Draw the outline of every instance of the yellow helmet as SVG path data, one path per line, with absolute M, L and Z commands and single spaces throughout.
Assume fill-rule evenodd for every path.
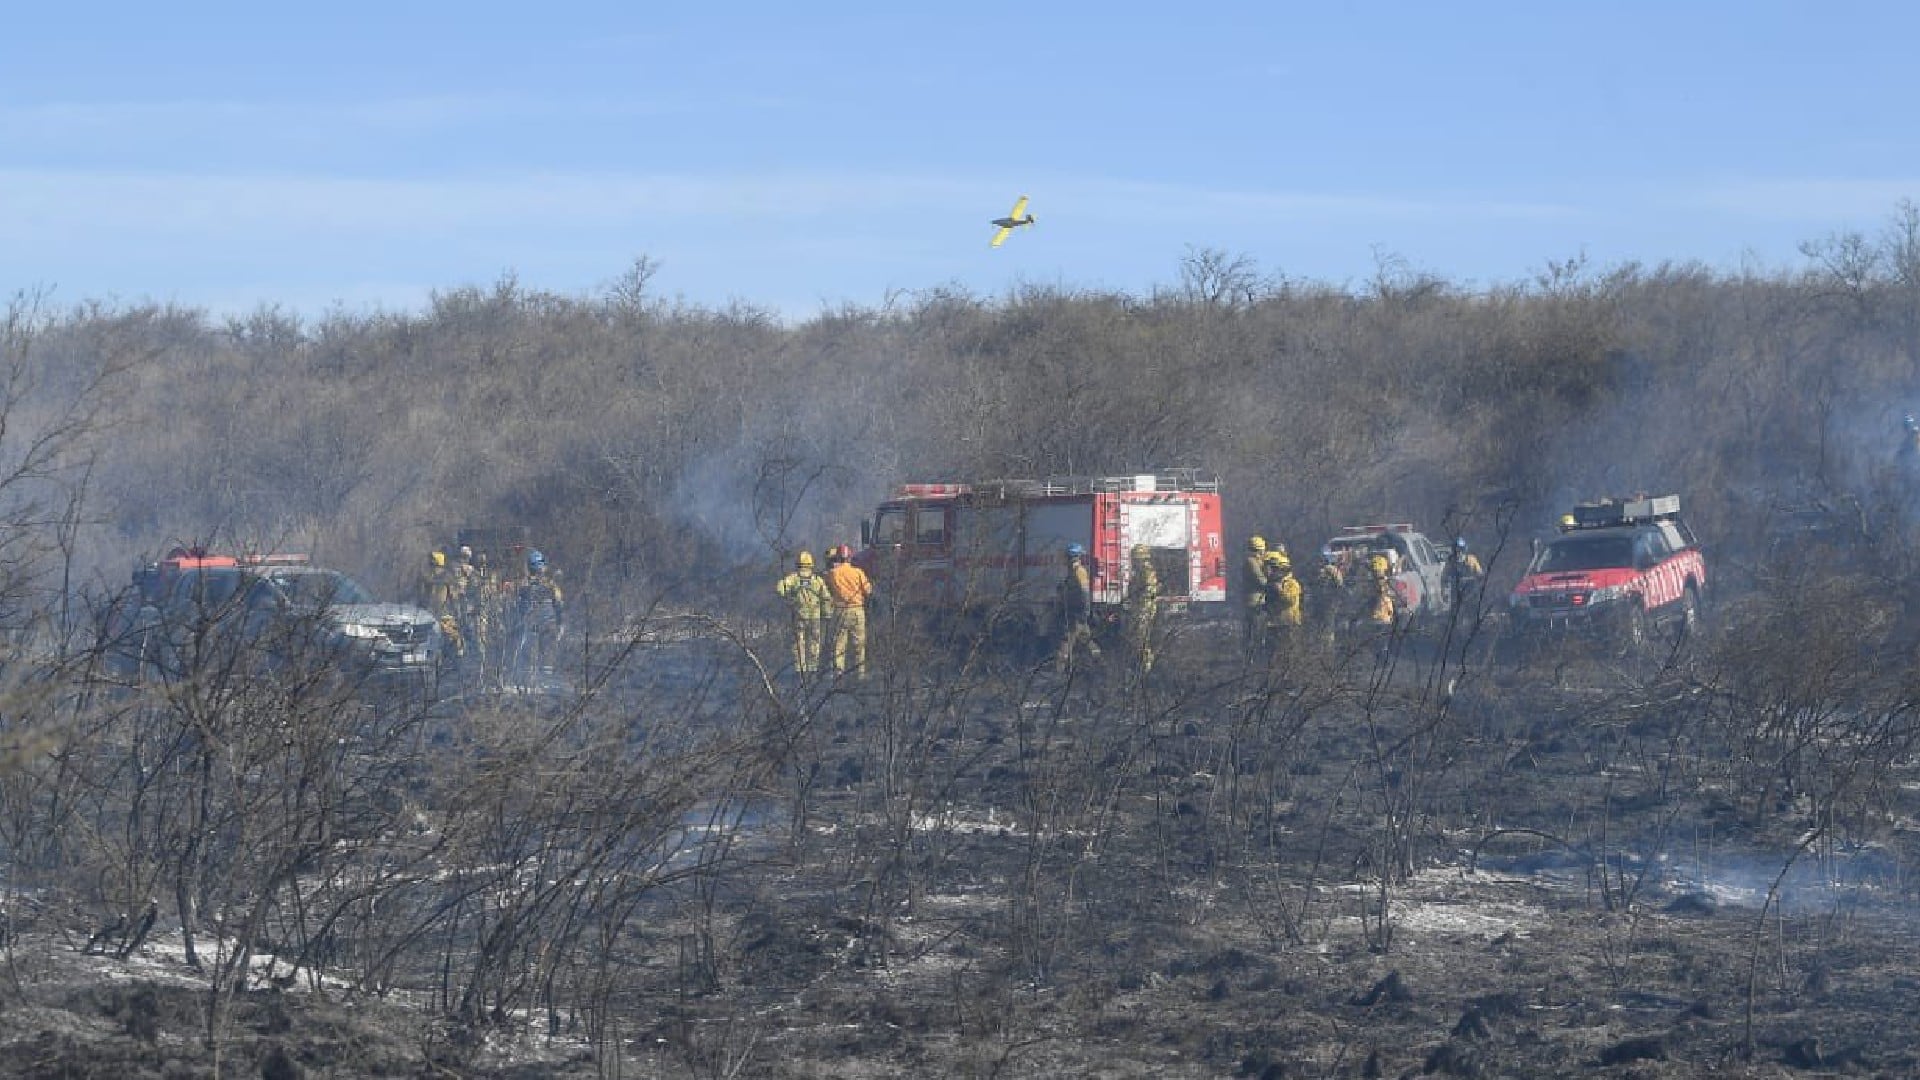
M 1374 573 L 1383 575 L 1388 572 L 1390 565 L 1387 555 L 1380 553 L 1375 553 L 1369 559 L 1368 563 L 1369 567 Z
M 444 551 L 440 550 L 433 550 L 430 557 L 433 566 L 437 568 L 444 568 L 447 560 Z
M 1135 544 L 1131 549 L 1130 553 L 1132 558 L 1137 561 L 1146 561 L 1150 559 L 1150 548 L 1145 544 Z
M 1276 568 L 1283 571 L 1290 571 L 1291 567 L 1290 557 L 1285 551 L 1275 550 L 1267 553 L 1265 557 L 1267 561 Z
M 1577 524 L 1575 516 L 1571 513 L 1560 516 L 1559 527 L 1563 530 L 1569 530 L 1574 528 Z
M 1248 537 L 1247 544 L 1248 550 L 1254 552 L 1265 552 L 1267 545 L 1263 537 L 1256 535 Z
M 796 561 L 798 568 L 810 568 L 814 566 L 814 557 L 810 551 L 802 550 L 797 555 Z

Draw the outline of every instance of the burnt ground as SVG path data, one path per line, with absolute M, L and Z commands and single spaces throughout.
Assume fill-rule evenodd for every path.
M 1866 703 L 1835 705 L 1784 742 L 1753 741 L 1774 713 L 1716 680 L 1710 656 L 1668 666 L 1593 658 L 1459 674 L 1411 651 L 1388 670 L 1355 659 L 1272 675 L 1224 663 L 1181 665 L 1178 645 L 1145 689 L 1115 674 L 1065 681 L 1043 671 L 975 689 L 884 673 L 863 691 L 787 689 L 805 723 L 784 788 L 761 792 L 716 874 L 655 895 L 638 928 L 614 947 L 624 965 L 615 1021 L 590 1038 L 591 1018 L 564 1007 L 452 1025 L 435 1006 L 426 968 L 407 986 L 368 994 L 325 972 L 261 978 L 239 996 L 217 1060 L 206 1044 L 206 981 L 183 964 L 167 923 L 125 958 L 89 954 L 74 912 L 15 901 L 0 1006 L 0 1075 L 28 1077 L 608 1076 L 1603 1077 L 1920 1076 L 1920 899 L 1916 769 L 1905 744 L 1874 740 Z

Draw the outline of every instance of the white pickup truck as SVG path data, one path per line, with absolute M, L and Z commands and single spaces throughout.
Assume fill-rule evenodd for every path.
M 1350 584 L 1363 569 L 1367 559 L 1374 554 L 1385 554 L 1395 569 L 1392 579 L 1399 613 L 1417 625 L 1444 618 L 1452 607 L 1452 595 L 1446 584 L 1447 553 L 1408 523 L 1381 523 L 1346 527 L 1326 543 Z

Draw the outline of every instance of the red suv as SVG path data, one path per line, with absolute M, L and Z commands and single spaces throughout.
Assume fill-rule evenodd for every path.
M 1696 628 L 1707 579 L 1705 563 L 1696 539 L 1681 517 L 1678 495 L 1605 500 L 1578 505 L 1561 523 L 1561 534 L 1537 549 L 1525 575 L 1508 598 L 1511 629 L 1516 635 L 1585 634 L 1612 640 L 1632 650 L 1646 645 L 1657 627 L 1688 634 Z

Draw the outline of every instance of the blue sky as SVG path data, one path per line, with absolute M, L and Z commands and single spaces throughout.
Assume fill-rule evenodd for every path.
M 572 294 L 598 289 L 643 254 L 659 263 L 656 291 L 707 306 L 743 301 L 793 316 L 953 284 L 993 297 L 1024 283 L 1143 292 L 1173 282 L 1189 249 L 1221 248 L 1288 277 L 1362 284 L 1383 257 L 1472 286 L 1527 279 L 1550 262 L 1585 253 L 1594 263 L 1698 261 L 1727 270 L 1799 266 L 1798 244 L 1847 229 L 1877 232 L 1902 199 L 1920 200 L 1919 6 L 1893 3 L 1119 4 L 838 5 L 804 14 L 802 5 L 428 4 L 43 4 L 10 11 L 0 28 L 0 290 L 50 289 L 56 301 L 155 299 L 236 314 L 267 303 L 300 312 L 418 309 L 432 291 L 517 275 L 524 285 Z M 992 251 L 988 221 L 1025 192 L 1040 223 Z

